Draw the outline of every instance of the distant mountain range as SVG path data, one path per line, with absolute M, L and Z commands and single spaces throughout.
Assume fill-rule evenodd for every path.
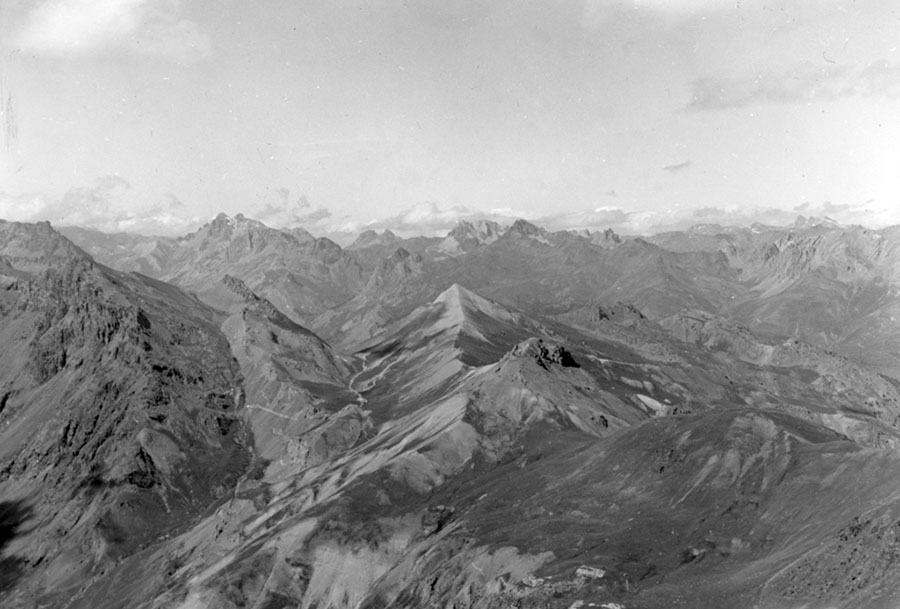
M 401 239 L 389 231 L 366 231 L 345 249 L 326 238 L 316 238 L 301 229 L 278 230 L 246 218 L 221 215 L 196 232 L 174 240 L 114 235 L 68 227 L 61 232 L 100 262 L 123 271 L 135 271 L 169 282 L 196 293 L 211 306 L 228 309 L 218 280 L 225 274 L 235 275 L 290 316 L 343 348 L 371 337 L 389 323 L 430 300 L 452 283 L 459 283 L 486 296 L 535 315 L 564 315 L 595 302 L 628 302 L 655 321 L 691 308 L 742 324 L 768 342 L 798 338 L 863 363 L 878 371 L 900 379 L 900 299 L 900 226 L 879 230 L 842 226 L 831 220 L 799 217 L 792 227 L 753 226 L 745 228 L 701 225 L 682 232 L 624 238 L 612 232 L 548 231 L 522 220 L 504 228 L 493 222 L 462 222 L 445 237 Z
M 275 229 L 242 216 L 220 215 L 191 235 L 167 239 L 0 221 L 0 606 L 15 608 L 480 608 L 858 607 L 893 608 L 900 604 L 900 247 L 900 227 L 874 230 L 803 217 L 789 227 L 707 225 L 645 237 L 624 237 L 611 232 L 548 231 L 531 223 L 462 222 L 445 237 L 404 238 L 368 230 L 346 247 L 299 229 Z

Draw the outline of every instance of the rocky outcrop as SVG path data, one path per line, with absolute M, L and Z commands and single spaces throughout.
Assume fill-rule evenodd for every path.
M 572 367 L 580 367 L 563 345 L 551 343 L 545 343 L 543 339 L 539 338 L 530 338 L 516 346 L 511 352 L 512 357 L 527 358 L 531 358 L 542 368 L 547 369 L 551 366 Z

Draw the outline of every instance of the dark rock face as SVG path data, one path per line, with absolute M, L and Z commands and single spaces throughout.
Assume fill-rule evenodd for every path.
M 647 319 L 639 309 L 630 303 L 624 303 L 618 302 L 611 306 L 605 306 L 601 304 L 596 305 L 591 316 L 591 321 L 598 322 L 606 320 L 622 323 L 634 320 L 643 320 Z
M 438 505 L 427 508 L 422 517 L 422 531 L 424 535 L 432 535 L 442 530 L 453 516 L 454 510 L 451 506 Z
M 542 368 L 546 369 L 554 365 L 565 367 L 580 367 L 564 346 L 558 344 L 546 343 L 541 338 L 531 338 L 515 347 L 511 354 L 516 357 L 529 357 L 534 359 Z

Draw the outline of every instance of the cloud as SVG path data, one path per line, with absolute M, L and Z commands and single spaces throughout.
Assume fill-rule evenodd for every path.
M 793 208 L 793 211 L 798 213 L 825 216 L 835 216 L 850 212 L 852 213 L 855 209 L 851 204 L 835 204 L 829 201 L 827 201 L 817 204 L 809 202 L 805 202 Z M 865 205 L 869 204 L 873 201 L 868 201 Z
M 689 168 L 693 165 L 691 160 L 686 160 L 677 164 L 673 164 L 662 167 L 662 170 L 673 173 L 681 171 Z
M 568 230 L 579 230 L 602 231 L 610 228 L 621 234 L 643 234 L 651 231 L 664 214 L 653 212 L 629 210 L 616 206 L 603 206 L 592 209 L 549 215 L 532 220 L 538 225 L 551 231 Z
M 322 224 L 323 221 L 332 217 L 331 211 L 322 207 L 314 207 L 306 195 L 300 195 L 295 198 L 288 188 L 281 187 L 273 190 L 265 197 L 262 203 L 245 211 L 251 216 L 270 226 L 278 228 L 301 226 L 308 229 Z
M 194 61 L 209 56 L 211 49 L 211 39 L 192 21 L 182 18 L 179 0 L 44 0 L 30 11 L 25 22 L 12 37 L 12 45 L 25 52 L 44 56 L 70 58 L 89 56 L 111 51 L 124 50 L 137 54 L 154 56 L 183 63 Z
M 403 236 L 423 235 L 428 236 L 442 236 L 451 230 L 459 221 L 464 219 L 469 220 L 496 217 L 502 215 L 493 212 L 479 213 L 462 206 L 453 206 L 446 209 L 433 202 L 422 202 L 389 217 L 364 224 L 359 228 L 378 230 L 389 229 L 396 234 Z
M 691 100 L 687 106 L 688 110 L 715 110 L 739 107 L 755 103 L 794 103 L 799 101 L 832 100 L 854 96 L 900 98 L 900 63 L 879 60 L 862 69 L 841 65 L 814 66 L 810 64 L 798 65 L 787 71 L 763 73 L 743 78 L 705 78 L 691 82 Z
M 610 228 L 623 235 L 647 235 L 670 230 L 682 230 L 699 223 L 746 226 L 756 222 L 783 227 L 792 224 L 798 215 L 821 218 L 827 216 L 845 225 L 856 224 L 877 228 L 900 222 L 894 207 L 879 207 L 871 200 L 858 203 L 806 202 L 790 207 L 709 206 L 696 208 L 676 206 L 660 210 L 630 210 L 619 206 L 605 205 L 585 210 L 539 215 L 509 208 L 497 208 L 486 211 L 473 210 L 463 206 L 444 207 L 434 202 L 423 202 L 384 219 L 364 221 L 346 216 L 335 217 L 328 209 L 313 205 L 306 196 L 293 194 L 286 188 L 272 190 L 267 198 L 243 210 L 247 216 L 257 219 L 274 228 L 303 227 L 318 236 L 327 236 L 340 243 L 351 243 L 363 229 L 390 230 L 402 237 L 423 236 L 445 236 L 461 220 L 492 220 L 503 226 L 511 225 L 519 217 L 550 230 L 603 230 Z M 131 232 L 148 235 L 180 236 L 210 219 L 186 216 L 187 206 L 170 194 L 157 201 L 148 203 L 122 177 L 108 176 L 97 180 L 93 186 L 73 188 L 57 199 L 38 194 L 16 196 L 0 193 L 0 218 L 29 222 L 47 220 L 58 226 L 72 225 L 90 227 L 107 232 Z
M 875 228 L 896 224 L 900 219 L 892 208 L 878 207 L 870 200 L 859 203 L 808 202 L 789 208 L 737 206 L 710 206 L 695 208 L 676 206 L 660 210 L 630 210 L 615 206 L 605 206 L 590 210 L 549 215 L 531 221 L 550 230 L 603 230 L 610 228 L 623 235 L 645 235 L 674 230 L 683 230 L 700 223 L 715 223 L 730 226 L 747 226 L 756 223 L 778 226 L 792 225 L 800 214 L 816 218 L 829 217 L 842 224 L 851 225 L 855 224 Z
M 78 226 L 94 228 L 106 232 L 131 232 L 153 235 L 157 234 L 172 235 L 182 234 L 199 223 L 199 218 L 183 216 L 184 206 L 174 195 L 167 194 L 162 202 L 146 202 L 138 193 L 134 192 L 127 181 L 117 176 L 107 176 L 98 179 L 93 186 L 72 188 L 58 198 L 52 198 L 42 194 L 12 195 L 0 193 L 0 217 L 9 220 L 28 222 L 47 221 L 59 226 Z
M 860 203 L 848 203 L 836 204 L 830 201 L 816 202 L 805 202 L 790 208 L 731 206 L 718 207 L 710 206 L 674 213 L 668 218 L 660 218 L 653 229 L 656 233 L 661 230 L 676 230 L 686 228 L 700 220 L 707 223 L 713 222 L 725 225 L 746 226 L 755 223 L 777 226 L 786 226 L 792 224 L 799 215 L 817 218 L 828 217 L 842 224 L 849 225 L 860 225 L 876 228 L 897 223 L 898 219 L 895 211 L 877 207 L 871 199 Z
M 496 208 L 485 211 L 473 210 L 464 206 L 456 206 L 444 207 L 434 202 L 422 202 L 399 212 L 392 216 L 368 221 L 362 221 L 349 217 L 331 218 L 317 226 L 325 234 L 339 243 L 351 243 L 359 233 L 365 230 L 373 230 L 380 231 L 388 229 L 400 237 L 411 237 L 415 236 L 442 237 L 451 231 L 461 220 L 472 221 L 485 220 L 497 222 L 502 225 L 510 225 L 519 218 L 535 222 L 540 222 L 535 214 L 511 208 Z
M 695 218 L 704 218 L 723 217 L 727 215 L 726 211 L 720 208 L 710 206 L 696 209 L 691 212 L 691 216 Z
M 709 206 L 697 208 L 675 206 L 660 210 L 630 210 L 619 206 L 605 205 L 591 209 L 542 215 L 524 212 L 509 208 L 494 208 L 484 213 L 461 206 L 444 207 L 432 202 L 421 203 L 390 217 L 365 223 L 356 220 L 330 218 L 314 227 L 340 243 L 349 243 L 363 230 L 371 229 L 379 231 L 387 229 L 402 237 L 422 236 L 444 236 L 461 220 L 493 220 L 504 226 L 510 225 L 520 217 L 551 231 L 570 230 L 602 231 L 610 228 L 622 235 L 646 235 L 673 230 L 682 230 L 700 223 L 717 223 L 725 225 L 748 226 L 754 222 L 779 226 L 791 225 L 800 213 L 816 217 L 828 216 L 843 224 L 860 224 L 873 227 L 885 226 L 897 222 L 896 213 L 875 208 L 870 200 L 859 204 L 836 204 L 827 202 L 807 203 L 790 208 L 731 206 L 721 207 Z

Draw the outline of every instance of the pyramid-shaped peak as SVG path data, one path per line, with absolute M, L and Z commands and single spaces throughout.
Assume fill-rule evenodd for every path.
M 474 298 L 482 298 L 457 283 L 454 283 L 435 298 L 434 302 L 437 303 L 452 304 L 459 305 L 464 301 L 473 299 Z
M 481 315 L 500 320 L 513 321 L 518 319 L 520 315 L 501 304 L 488 299 L 458 284 L 454 283 L 434 299 L 433 304 L 445 306 L 446 310 L 461 319 L 476 313 Z

